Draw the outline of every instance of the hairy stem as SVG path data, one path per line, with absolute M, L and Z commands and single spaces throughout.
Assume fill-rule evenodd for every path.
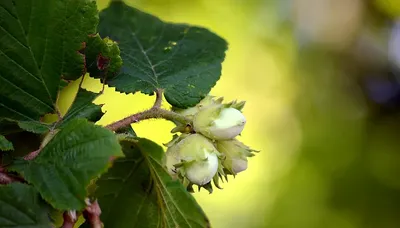
M 135 123 L 143 120 L 157 118 L 161 118 L 172 121 L 179 122 L 185 125 L 190 124 L 190 120 L 185 117 L 184 116 L 169 110 L 163 109 L 161 108 L 162 100 L 162 91 L 163 90 L 160 89 L 156 90 L 156 99 L 154 104 L 153 107 L 145 111 L 134 114 L 123 119 L 110 124 L 105 127 L 113 131 L 114 131 L 127 126 L 133 123 Z
M 155 93 L 156 93 L 156 99 L 154 104 L 153 107 L 160 108 L 162 103 L 162 91 L 161 89 L 157 89 Z
M 141 112 L 134 114 L 123 119 L 106 126 L 109 129 L 113 131 L 119 130 L 118 129 L 143 120 L 155 118 L 162 118 L 167 120 L 181 122 L 179 123 L 185 124 L 189 124 L 190 120 L 183 116 L 177 113 L 171 111 L 156 107 L 152 107 L 151 109 Z

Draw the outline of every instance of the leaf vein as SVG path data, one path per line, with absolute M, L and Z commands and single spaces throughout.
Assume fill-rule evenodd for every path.
M 38 98 L 27 92 L 23 89 L 19 87 L 0 74 L 0 78 L 2 78 L 4 80 L 13 87 L 25 94 L 28 95 L 28 96 L 33 98 L 38 101 L 38 102 L 43 104 L 52 110 L 54 108 L 50 106 L 49 105 Z
M 158 75 L 156 73 L 154 66 L 153 66 L 151 61 L 144 49 L 142 45 L 134 32 L 131 33 L 131 34 L 141 51 L 141 52 L 144 56 L 148 63 L 151 68 L 153 74 L 155 78 L 154 80 L 159 87 L 158 82 Z
M 31 48 L 30 48 L 28 39 L 27 39 L 26 35 L 24 37 L 27 44 L 28 44 L 28 48 L 31 55 L 31 57 L 35 64 L 37 72 L 39 72 L 40 72 L 40 77 L 42 84 L 43 84 L 46 91 L 50 99 L 53 103 L 54 107 L 55 105 L 55 101 L 53 101 L 50 91 L 49 91 L 47 86 L 42 76 L 40 71 L 39 71 L 39 67 L 37 64 L 36 58 L 35 57 L 33 53 Z M 23 34 L 26 34 L 26 31 L 25 31 L 19 18 L 18 13 L 16 19 L 18 23 Z M 15 10 L 17 11 L 15 7 L 15 4 L 13 4 Z M 33 74 L 29 72 L 32 76 L 33 76 Z M 48 24 L 50 23 L 45 23 Z M 48 27 L 47 25 L 46 28 Z M 19 65 L 18 63 L 17 65 Z M 47 40 L 46 41 L 47 43 Z

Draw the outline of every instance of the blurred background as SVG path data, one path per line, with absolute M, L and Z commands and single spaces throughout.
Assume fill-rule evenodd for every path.
M 240 140 L 261 152 L 249 160 L 249 169 L 223 185 L 223 190 L 216 190 L 210 196 L 205 190 L 194 195 L 209 217 L 214 228 L 240 227 L 299 228 L 400 228 L 400 21 L 395 21 L 400 14 L 400 0 L 160 0 L 125 0 L 131 5 L 171 22 L 183 22 L 203 26 L 217 33 L 229 42 L 229 48 L 223 67 L 222 77 L 211 93 L 229 100 L 237 99 L 248 101 L 244 110 L 248 122 Z M 97 99 L 96 103 L 102 104 L 106 114 L 98 123 L 103 125 L 149 107 L 155 98 L 140 94 L 126 95 L 115 92 L 113 88 L 107 88 L 104 95 Z M 163 120 L 149 120 L 132 126 L 139 136 L 149 138 L 160 144 L 170 140 L 173 124 Z M 71 95 L 76 86 L 66 87 L 60 105 L 65 109 L 72 101 Z M 87 79 L 83 86 L 97 92 L 102 86 L 97 80 Z M 105 8 L 109 0 L 98 0 L 99 9 Z

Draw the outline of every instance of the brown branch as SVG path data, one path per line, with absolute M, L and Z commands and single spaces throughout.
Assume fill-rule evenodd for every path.
M 17 182 L 18 180 L 10 176 L 6 173 L 2 171 L 0 173 L 0 184 L 2 185 L 9 184 L 13 182 Z
M 185 125 L 190 124 L 190 120 L 184 116 L 181 115 L 172 111 L 166 110 L 161 108 L 162 100 L 162 95 L 163 91 L 160 89 L 155 90 L 156 95 L 156 99 L 154 105 L 149 109 L 129 116 L 123 119 L 110 124 L 106 126 L 105 127 L 113 131 L 115 131 L 119 129 L 127 126 L 133 123 L 135 123 L 143 120 L 155 118 L 161 118 L 172 121 L 179 122 Z
M 32 160 L 37 156 L 38 156 L 42 148 L 39 148 L 39 149 L 32 152 L 31 152 L 23 157 L 24 160 Z
M 91 202 L 87 199 L 86 202 L 87 206 L 83 213 L 84 218 L 89 222 L 91 227 L 94 228 L 102 228 L 103 226 L 103 224 L 100 219 L 101 210 L 99 205 L 97 201 Z
M 109 130 L 115 131 L 119 129 L 129 125 L 143 120 L 155 118 L 162 118 L 168 120 L 180 122 L 185 125 L 190 123 L 190 120 L 183 116 L 177 113 L 167 110 L 160 108 L 154 107 L 150 109 L 139 113 L 134 114 L 123 119 L 115 122 L 106 126 L 106 128 L 111 129 Z
M 5 169 L 3 169 L 5 168 L 0 166 L 0 184 L 9 184 L 13 182 L 20 182 L 25 183 L 25 180 L 21 177 L 17 176 L 7 173 Z

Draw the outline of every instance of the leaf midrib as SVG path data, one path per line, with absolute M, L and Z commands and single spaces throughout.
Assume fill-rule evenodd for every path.
M 159 84 L 159 82 L 158 77 L 164 75 L 162 74 L 166 72 L 159 72 L 158 74 L 155 68 L 163 64 L 175 56 L 175 55 L 179 50 L 180 48 L 178 44 L 175 49 L 166 59 L 162 60 L 161 60 L 155 64 L 153 64 L 150 58 L 147 53 L 153 49 L 154 47 L 158 45 L 164 34 L 165 27 L 167 23 L 163 22 L 163 28 L 159 38 L 152 46 L 145 50 L 139 39 L 138 39 L 136 34 L 131 27 L 129 27 L 131 36 L 134 40 L 145 58 L 152 72 L 153 76 L 154 77 L 148 77 L 155 83 L 154 87 L 159 88 L 163 87 Z M 175 42 L 179 43 L 185 40 L 187 36 L 187 34 L 192 27 L 188 25 L 187 30 L 187 31 L 180 40 Z M 146 75 L 147 74 L 139 67 L 140 71 L 142 71 L 142 73 Z M 135 56 L 131 56 L 129 52 L 129 56 L 133 57 Z
M 169 207 L 166 202 L 166 198 L 162 192 L 166 192 L 167 195 L 171 200 L 177 210 L 182 217 L 189 226 L 190 227 L 192 227 L 188 220 L 186 218 L 184 214 L 173 199 L 169 192 L 164 189 L 167 189 L 157 172 L 155 172 L 155 168 L 151 162 L 149 156 L 141 151 L 142 155 L 146 160 L 149 166 L 150 172 L 153 177 L 156 181 L 155 182 L 157 189 L 159 193 L 162 197 L 164 201 L 165 206 L 167 208 L 170 215 L 173 220 L 176 227 L 179 227 L 179 225 L 176 221 Z M 159 205 L 161 209 L 164 205 Z M 159 163 L 156 161 L 155 161 L 155 162 Z
M 140 159 L 137 163 L 135 160 L 131 161 L 130 161 L 125 158 L 122 158 L 124 159 L 119 161 L 127 161 L 135 163 L 130 172 L 126 177 L 127 178 L 122 179 L 122 183 L 124 183 L 131 178 L 131 177 L 139 167 L 141 162 L 143 162 L 143 159 Z M 118 190 L 116 194 L 112 194 L 115 196 L 112 198 L 116 199 L 119 198 L 120 194 L 122 191 L 122 189 L 127 185 L 122 184 L 121 188 L 119 188 L 119 192 Z M 107 215 L 104 217 L 108 218 L 109 214 L 112 209 L 112 207 L 109 207 L 104 215 Z
M 34 62 L 35 67 L 37 71 L 40 76 L 40 80 L 42 83 L 49 97 L 51 102 L 52 102 L 53 106 L 55 106 L 55 101 L 53 101 L 51 94 L 43 78 L 42 74 L 40 70 L 35 56 L 34 55 L 30 46 L 30 43 L 27 36 L 28 36 L 28 31 L 25 31 L 19 18 L 19 15 L 17 10 L 16 9 L 14 4 L 13 3 L 13 7 L 16 13 L 16 19 L 20 27 L 20 28 L 24 35 L 25 40 L 28 45 L 27 46 L 32 59 Z M 46 43 L 44 48 L 44 52 L 43 59 L 45 56 L 47 48 L 48 32 L 48 27 L 50 23 L 46 23 Z M 31 24 L 32 12 L 32 4 L 30 7 L 31 10 L 29 23 Z

